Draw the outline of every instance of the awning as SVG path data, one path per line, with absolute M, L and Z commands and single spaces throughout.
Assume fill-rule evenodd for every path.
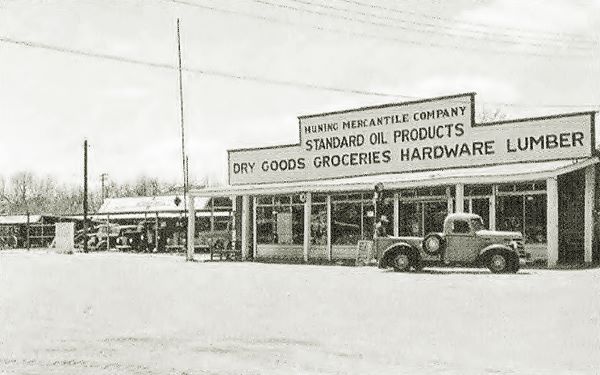
M 168 196 L 131 197 L 113 198 L 107 198 L 98 211 L 98 213 L 108 213 L 112 214 L 121 213 L 125 214 L 134 213 L 144 213 L 153 214 L 157 212 L 167 212 L 171 213 L 176 212 L 184 213 L 185 209 L 181 196 L 170 195 Z M 201 209 L 206 207 L 208 203 L 208 199 L 203 200 L 198 200 L 195 202 L 197 208 Z M 179 204 L 175 204 L 177 197 L 179 200 Z
M 488 166 L 390 174 L 385 174 L 335 179 L 330 179 L 302 182 L 225 186 L 217 188 L 210 188 L 194 190 L 189 194 L 199 197 L 249 195 L 286 194 L 308 192 L 343 192 L 372 190 L 375 184 L 382 183 L 386 189 L 397 189 L 447 185 L 459 183 L 470 184 L 483 184 L 520 182 L 544 179 L 571 172 L 600 162 L 597 156 L 583 159 L 571 159 L 552 161 L 504 164 Z
M 128 213 L 96 213 L 88 215 L 88 219 L 94 221 L 104 221 L 108 219 L 111 220 L 142 220 L 146 219 L 150 220 L 154 220 L 158 214 L 159 219 L 184 218 L 184 212 L 159 212 L 136 213 L 132 212 Z M 200 210 L 195 212 L 195 217 L 208 217 L 212 216 L 217 217 L 226 217 L 230 215 L 229 211 L 214 211 Z M 66 219 L 83 220 L 83 215 L 69 215 L 62 218 Z
M 9 215 L 7 216 L 0 216 L 0 225 L 10 225 L 27 224 L 28 220 L 26 215 Z M 29 215 L 29 224 L 39 223 L 43 217 L 41 215 Z

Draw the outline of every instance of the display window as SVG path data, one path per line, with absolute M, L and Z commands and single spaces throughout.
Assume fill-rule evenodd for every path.
M 433 232 L 443 232 L 443 224 L 446 217 L 448 213 L 448 204 L 446 200 L 441 202 L 437 201 L 435 202 L 423 202 L 424 219 L 423 223 L 424 233 L 425 234 Z
M 354 193 L 350 194 L 337 194 L 331 196 L 332 222 L 332 245 L 356 245 L 359 240 L 373 239 L 375 220 L 375 208 L 373 198 L 373 193 Z M 376 216 L 384 215 L 389 206 L 393 215 L 393 198 L 391 201 L 383 200 L 378 206 L 379 211 Z M 387 220 L 390 221 L 390 216 Z
M 229 216 L 215 216 L 213 220 L 214 220 L 214 230 L 217 231 L 224 231 L 229 230 L 230 223 L 230 219 L 231 220 Z
M 399 236 L 423 236 L 423 219 L 422 204 L 419 202 L 399 202 Z
M 327 214 L 326 195 L 316 195 L 316 194 L 312 197 L 311 214 L 311 245 L 327 245 L 327 229 L 328 225 L 327 220 Z
M 493 193 L 493 185 L 467 185 L 464 189 L 465 196 L 464 203 L 464 212 L 473 213 L 479 215 L 482 219 L 485 227 L 489 229 L 490 221 L 490 198 Z
M 443 223 L 448 213 L 448 198 L 447 196 L 450 191 L 444 186 L 438 186 L 429 188 L 409 189 L 400 191 L 398 232 L 400 236 L 422 236 L 432 232 L 443 232 Z
M 332 202 L 332 234 L 332 245 L 355 245 L 362 237 L 361 229 L 363 228 L 361 219 L 362 205 L 361 201 L 350 202 Z
M 522 232 L 526 244 L 545 244 L 547 241 L 547 235 L 546 231 L 547 223 L 547 198 L 545 192 L 545 182 L 533 182 L 535 183 L 499 185 L 497 192 L 496 217 L 498 230 Z
M 232 201 L 230 198 L 226 197 L 216 197 L 211 199 L 209 203 L 208 208 L 215 210 L 231 210 L 232 206 Z
M 200 217 L 196 218 L 195 229 L 196 227 L 196 232 L 205 232 L 210 231 L 211 227 L 211 224 L 210 217 L 206 216 L 208 217 Z
M 489 198 L 470 198 L 470 208 L 468 212 L 473 213 L 479 215 L 482 219 L 485 227 L 489 229 L 489 215 L 490 205 Z
M 286 195 L 285 196 L 259 197 L 256 210 L 257 244 L 263 244 L 298 245 L 302 245 L 304 240 L 304 205 L 301 198 Z
M 414 202 L 399 202 L 399 235 L 404 236 L 423 236 L 428 233 L 435 232 L 442 232 L 444 220 L 448 213 L 448 204 L 446 200 L 444 201 Z

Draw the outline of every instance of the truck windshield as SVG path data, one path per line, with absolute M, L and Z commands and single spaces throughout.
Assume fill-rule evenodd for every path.
M 471 219 L 471 224 L 473 231 L 478 232 L 476 231 L 483 230 L 486 228 L 484 226 L 481 218 L 473 218 L 475 219 Z

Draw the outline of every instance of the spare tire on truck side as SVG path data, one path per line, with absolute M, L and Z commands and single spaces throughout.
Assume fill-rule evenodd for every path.
M 422 247 L 424 252 L 430 255 L 437 255 L 443 252 L 446 244 L 444 238 L 440 234 L 436 233 L 430 233 L 423 238 Z

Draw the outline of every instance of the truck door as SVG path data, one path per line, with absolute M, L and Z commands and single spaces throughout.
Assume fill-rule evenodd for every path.
M 452 222 L 449 229 L 449 233 L 446 234 L 446 248 L 444 258 L 445 261 L 450 262 L 472 262 L 476 260 L 479 248 L 475 234 L 468 220 L 457 219 Z

